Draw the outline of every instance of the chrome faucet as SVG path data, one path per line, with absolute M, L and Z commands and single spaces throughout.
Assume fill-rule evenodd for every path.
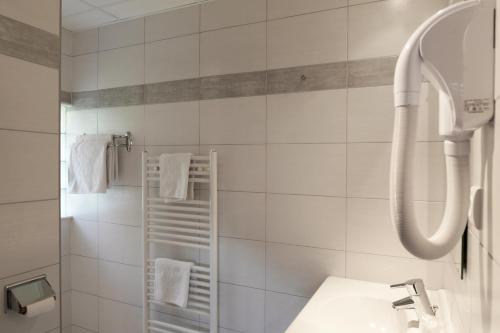
M 392 307 L 397 310 L 411 309 L 415 309 L 416 312 L 419 319 L 420 320 L 424 315 L 435 316 L 436 311 L 437 307 L 431 305 L 423 282 L 421 279 L 412 279 L 403 283 L 391 285 L 390 288 L 406 288 L 410 295 L 402 299 L 396 301 L 392 303 Z

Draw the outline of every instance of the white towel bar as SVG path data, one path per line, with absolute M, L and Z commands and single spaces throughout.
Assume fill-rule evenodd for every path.
M 156 218 L 153 217 L 149 218 L 150 223 L 151 222 L 155 222 L 160 224 L 161 225 L 165 224 L 170 225 L 177 225 L 190 226 L 200 228 L 205 228 L 209 229 L 210 228 L 210 224 L 205 222 L 197 222 L 185 221 L 169 219 Z

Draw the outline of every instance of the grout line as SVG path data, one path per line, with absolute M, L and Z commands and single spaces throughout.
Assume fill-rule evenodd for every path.
M 269 60 L 269 33 L 268 10 L 268 4 L 269 0 L 265 0 L 266 9 L 265 32 L 265 56 L 266 66 L 265 64 L 266 72 L 265 87 L 264 91 L 266 92 L 265 99 L 265 113 L 264 136 L 265 147 L 264 148 L 264 188 L 266 192 L 264 194 L 264 263 L 264 320 L 263 326 L 264 332 L 267 333 L 267 326 L 268 316 L 267 312 L 268 308 L 267 299 L 267 291 L 268 287 L 267 283 L 268 267 L 268 248 L 267 244 L 268 240 L 268 220 L 267 215 L 269 207 L 268 206 L 268 195 L 267 191 L 268 187 L 268 131 L 269 113 L 268 90 Z
M 105 224 L 119 226 L 127 228 L 137 229 L 141 229 L 142 228 L 142 224 L 140 225 L 132 225 L 119 223 L 115 222 L 111 222 L 103 220 L 100 220 L 95 223 L 101 224 Z
M 20 129 L 4 128 L 0 127 L 0 131 L 12 132 L 29 133 L 38 134 L 51 135 L 55 135 L 59 136 L 61 133 L 57 131 L 58 132 L 47 132 L 43 131 L 27 130 Z
M 223 26 L 218 28 L 214 28 L 210 29 L 202 30 L 200 25 L 200 34 L 215 32 L 219 31 L 226 30 L 234 29 L 258 24 L 267 23 L 266 19 L 261 19 L 263 20 L 259 20 L 245 23 L 233 25 Z
M 90 296 L 95 297 L 99 299 L 117 303 L 125 305 L 139 309 L 143 309 L 143 306 L 126 302 L 119 300 L 102 296 L 90 293 L 90 292 L 78 290 L 77 289 L 73 289 L 69 292 L 74 292 Z M 162 315 L 166 315 L 171 316 L 185 320 L 195 322 L 197 321 L 187 317 L 183 317 L 176 314 L 171 313 L 157 310 L 152 310 L 150 311 L 155 312 Z M 198 320 L 198 324 L 203 322 L 199 321 Z M 72 325 L 80 327 L 80 326 L 72 324 Z M 81 327 L 87 330 L 89 330 L 83 327 Z
M 92 9 L 81 12 L 78 12 L 74 14 L 69 15 L 67 16 L 76 15 L 94 10 L 96 10 L 105 14 L 111 16 L 115 18 L 115 22 L 116 20 L 120 20 L 121 19 L 110 12 L 109 12 L 102 8 L 106 6 L 103 6 L 99 7 L 86 0 L 79 0 L 81 1 L 92 8 Z M 126 0 L 122 0 L 120 1 L 116 1 L 113 3 L 112 4 L 114 5 L 119 3 L 122 2 L 122 3 L 128 1 Z M 106 25 L 102 25 L 98 27 L 96 28 L 99 28 Z
M 347 194 L 349 193 L 348 186 L 348 152 L 347 145 L 349 134 L 349 120 L 349 78 L 349 18 L 350 10 L 347 6 L 346 13 L 346 41 L 346 87 L 345 100 L 346 104 L 345 113 L 345 139 L 346 143 L 345 148 L 345 194 L 344 213 L 345 218 L 344 223 L 344 278 L 348 277 L 347 276 L 348 265 L 347 262 L 347 254 L 348 226 L 348 205 Z
M 18 276 L 27 274 L 42 270 L 45 270 L 52 267 L 60 265 L 60 261 L 51 264 L 39 267 L 34 268 L 27 271 L 25 271 L 11 275 L 4 276 L 0 276 L 0 281 L 10 279 Z
M 261 288 L 257 287 L 248 286 L 240 284 L 229 282 L 219 282 L 220 284 L 224 284 L 226 285 L 240 287 L 245 288 L 262 291 L 266 294 L 268 292 L 289 296 L 310 299 L 312 296 L 311 297 L 300 295 L 285 292 L 266 289 Z
M 97 29 L 97 60 L 96 58 L 97 66 L 97 73 L 96 77 L 97 79 L 96 86 L 99 90 L 99 80 L 101 63 L 100 62 L 100 56 L 103 51 L 100 51 L 101 33 L 101 29 L 99 26 Z M 97 257 L 99 258 L 101 255 L 101 250 L 100 245 L 101 239 L 100 226 L 98 225 L 96 226 L 97 240 Z M 95 202 L 96 200 L 96 215 L 97 221 L 100 221 L 100 195 L 96 195 Z M 99 122 L 102 115 L 99 109 L 96 112 L 96 133 L 100 133 L 99 128 Z M 97 323 L 98 331 L 101 332 L 100 321 L 100 313 L 101 311 L 99 301 L 97 307 Z M 99 287 L 100 284 L 100 266 L 98 261 L 96 267 L 97 281 Z M 70 243 L 70 254 L 72 251 Z M 71 283 L 71 287 L 73 290 L 73 283 Z
M 325 248 L 321 247 L 308 245 L 301 244 L 285 243 L 287 242 L 272 241 L 268 240 L 267 239 L 266 244 L 270 244 L 283 245 L 297 247 L 310 249 L 314 249 L 327 251 L 334 252 L 347 252 L 342 249 Z M 229 238 L 231 237 L 226 237 Z
M 201 5 L 198 5 L 198 27 L 197 31 L 198 39 L 198 80 L 201 75 L 201 36 L 200 32 L 201 28 Z M 197 103 L 198 111 L 198 153 L 200 153 L 201 147 L 201 101 L 200 103 L 201 96 L 201 92 L 202 91 L 198 90 L 198 99 Z M 197 253 L 198 259 L 198 263 L 201 263 L 202 255 L 202 250 L 198 248 Z M 201 322 L 201 315 L 197 315 L 198 322 Z M 208 320 L 210 326 L 210 321 L 211 317 L 209 313 Z M 209 256 L 211 252 L 209 249 L 208 254 L 209 252 Z M 209 257 L 209 264 L 211 261 Z M 196 189 L 194 185 L 192 186 Z M 219 278 L 219 275 L 216 276 Z
M 65 257 L 72 256 L 79 257 L 87 259 L 96 261 L 98 266 L 99 264 L 99 262 L 109 263 L 113 264 L 117 264 L 133 268 L 141 268 L 144 266 L 140 265 L 129 264 L 127 263 L 121 262 L 105 259 L 97 257 L 92 257 L 80 254 L 78 254 L 70 253 L 70 254 L 63 256 Z M 97 271 L 98 275 L 99 275 L 99 270 Z
M 180 38 L 184 38 L 187 37 L 200 35 L 199 29 L 198 28 L 198 32 L 194 32 L 176 35 L 175 35 L 168 37 L 155 39 L 147 41 L 145 40 L 144 44 L 154 44 L 154 43 L 166 41 Z
M 97 53 L 104 53 L 109 51 L 113 51 L 123 49 L 140 46 L 145 46 L 146 43 L 144 42 L 139 42 L 137 43 L 133 43 L 118 47 L 102 49 L 99 48 L 97 52 L 91 52 L 88 54 Z
M 485 243 L 481 237 L 477 237 L 480 235 L 476 235 L 476 232 L 472 231 L 469 227 L 469 234 L 473 237 L 480 247 L 480 251 L 485 252 L 482 255 L 486 254 L 491 261 L 498 266 L 496 267 L 500 269 L 500 260 L 499 262 L 497 258 L 495 258 L 493 251 L 488 248 L 488 244 L 485 244 Z M 481 232 L 480 229 L 479 232 Z
M 60 318 L 59 323 L 60 321 L 60 325 L 51 329 L 50 329 L 44 333 L 50 333 L 54 331 L 60 332 L 60 327 L 62 327 L 62 322 Z
M 77 325 L 72 322 L 71 321 L 71 326 L 74 326 L 89 332 L 95 333 L 99 333 L 97 332 L 84 327 Z
M 371 197 L 367 196 L 343 195 L 308 194 L 299 193 L 264 191 L 236 190 L 230 189 L 219 189 L 218 192 L 220 193 L 224 192 L 233 193 L 256 194 L 265 194 L 287 196 L 315 197 L 327 198 L 348 199 L 373 200 L 386 201 L 390 199 L 387 197 Z M 80 221 L 84 221 L 88 222 L 99 223 L 99 222 L 127 226 L 134 226 L 127 224 L 119 223 L 107 221 L 102 221 L 85 218 L 83 218 L 76 216 L 71 216 L 71 217 Z M 425 203 L 438 203 L 442 204 L 446 202 L 445 200 L 430 200 L 414 199 L 414 202 Z M 122 185 L 113 185 L 113 187 L 136 189 L 142 188 L 142 186 Z M 33 201 L 27 201 L 27 203 L 31 202 L 44 201 L 57 200 L 57 197 L 52 199 L 41 200 Z M 0 205 L 4 205 L 20 203 L 25 203 L 23 202 L 16 202 L 14 203 L 4 203 Z M 205 189 L 199 189 L 202 190 L 207 190 Z
M 0 203 L 0 206 L 14 205 L 19 204 L 26 204 L 33 203 L 48 202 L 55 201 L 59 200 L 59 196 L 54 198 L 41 199 L 33 200 L 22 201 L 8 202 L 4 202 Z
M 230 189 L 218 189 L 219 194 L 223 192 L 234 193 L 257 194 L 265 194 L 287 196 L 317 197 L 326 198 L 351 199 L 370 200 L 374 200 L 387 201 L 390 199 L 387 197 L 370 197 L 368 196 L 340 195 L 309 194 L 299 193 L 264 191 L 236 190 Z M 414 199 L 414 202 L 427 203 L 445 203 L 445 200 L 430 200 Z M 99 223 L 101 221 L 86 218 L 82 218 L 77 216 L 71 216 L 71 217 L 80 221 Z M 122 185 L 113 185 L 113 187 L 136 189 L 142 188 L 142 186 Z M 102 221 L 103 223 L 118 224 L 118 225 L 131 226 L 131 225 L 112 222 L 106 221 Z M 16 202 L 14 203 L 4 203 L 0 205 L 14 204 L 19 203 L 25 203 L 23 202 Z M 52 198 L 54 199 L 38 200 L 39 201 L 44 201 L 57 200 L 57 198 Z M 38 202 L 36 201 L 27 201 L 27 203 L 32 202 Z M 202 190 L 207 190 L 205 189 L 199 189 Z
M 98 49 L 94 51 L 84 52 L 72 55 L 63 54 L 65 55 L 72 58 L 86 55 L 96 54 L 102 52 L 112 51 L 131 47 L 135 46 L 151 44 L 177 39 L 188 37 L 192 36 L 199 35 L 199 33 L 187 33 L 189 34 L 184 34 L 172 36 L 170 37 L 157 39 L 149 41 L 146 41 L 145 33 L 144 36 L 144 41 L 142 42 L 128 44 L 121 46 L 103 49 L 98 48 Z
M 201 60 L 202 56 L 201 49 L 201 20 L 202 22 L 201 14 L 202 10 L 201 9 L 201 5 L 199 5 L 198 8 L 198 33 L 197 31 L 198 39 L 198 78 L 201 78 Z M 199 152 L 201 148 L 201 96 L 197 96 L 200 98 L 198 101 L 198 150 Z
M 351 145 L 383 144 L 391 144 L 391 142 L 370 142 L 341 142 L 319 143 L 266 143 L 237 143 L 233 144 L 229 143 L 204 143 L 200 144 L 166 145 L 140 144 L 135 144 L 134 147 L 146 147 L 159 148 L 163 147 L 167 148 L 186 147 L 195 147 L 200 146 L 200 148 L 205 147 L 219 146 L 236 147 L 255 147 L 262 146 L 260 147 L 269 146 L 277 146 L 306 145 L 334 145 L 338 146 Z M 443 143 L 443 141 L 416 141 L 418 145 L 418 143 L 430 144 L 437 143 Z M 68 134 L 71 135 L 77 136 L 77 134 Z
M 258 240 L 258 241 L 241 238 L 223 236 L 219 236 L 219 238 L 223 238 L 237 240 L 253 241 L 268 244 L 282 245 L 303 248 L 321 250 L 333 252 L 339 252 L 360 254 L 371 255 L 385 257 L 398 258 L 402 259 L 417 260 L 421 260 L 415 257 L 401 256 L 371 252 L 352 250 L 346 249 L 346 250 L 327 248 L 315 246 L 299 244 L 288 243 L 284 242 L 273 241 L 265 240 L 267 241 Z M 430 262 L 446 262 L 445 259 L 439 258 L 441 259 L 433 260 Z
M 346 253 L 354 254 L 369 255 L 371 256 L 386 257 L 397 259 L 410 260 L 410 261 L 432 263 L 437 263 L 444 264 L 448 263 L 446 256 L 444 257 L 433 260 L 427 260 L 416 258 L 418 257 L 399 256 L 387 254 L 374 253 L 361 251 L 348 250 Z
M 105 9 L 112 5 L 108 5 L 100 7 L 92 5 L 85 0 L 82 1 L 94 8 L 91 9 L 65 16 L 65 17 L 74 16 L 91 11 L 96 9 L 105 13 L 115 18 L 113 21 L 96 26 L 94 26 L 81 30 L 72 31 L 62 27 L 65 30 L 75 33 L 79 33 L 108 26 L 115 24 L 121 23 L 143 18 L 146 19 L 146 18 L 164 13 L 171 12 L 184 9 L 191 6 L 182 6 L 172 9 L 147 13 L 146 15 L 130 17 L 125 19 L 122 19 L 112 14 Z M 266 17 L 262 20 L 254 21 L 241 24 L 231 25 L 218 28 L 202 30 L 200 25 L 199 33 L 203 33 L 233 28 L 272 21 L 277 21 L 296 17 L 343 9 L 349 7 L 355 7 L 369 5 L 372 3 L 386 1 L 388 0 L 374 0 L 368 3 L 354 4 L 350 4 L 337 7 L 313 11 L 291 15 L 273 18 L 269 18 L 267 6 L 266 8 Z M 200 6 L 199 4 L 195 6 Z

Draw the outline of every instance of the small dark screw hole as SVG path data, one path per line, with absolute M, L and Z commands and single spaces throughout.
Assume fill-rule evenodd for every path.
M 304 81 L 308 78 L 304 75 L 300 75 L 302 76 L 300 77 L 302 81 Z

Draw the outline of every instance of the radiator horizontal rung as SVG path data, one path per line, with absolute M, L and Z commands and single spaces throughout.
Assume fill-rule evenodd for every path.
M 201 178 L 194 178 L 190 177 L 188 180 L 189 182 L 194 183 L 209 183 L 210 181 L 209 179 Z M 160 177 L 148 176 L 146 179 L 146 180 L 151 181 L 160 181 Z
M 163 244 L 187 247 L 193 248 L 206 249 L 210 249 L 210 246 L 206 245 L 192 243 L 175 241 L 166 240 L 158 239 L 149 239 L 148 242 L 152 243 Z
M 206 230 L 194 229 L 190 228 L 172 227 L 153 225 L 151 225 L 147 228 L 151 231 L 169 231 L 185 233 L 190 234 L 197 234 L 210 236 L 210 232 Z
M 210 201 L 202 200 L 185 200 L 169 202 L 165 202 L 165 198 L 153 197 L 151 198 L 147 198 L 148 203 L 149 202 L 157 202 L 166 203 L 164 204 L 168 206 L 187 205 L 197 205 L 210 206 Z
M 210 229 L 210 225 L 206 222 L 197 222 L 189 221 L 177 220 L 164 218 L 160 218 L 154 217 L 156 218 L 147 218 L 148 222 L 154 222 L 159 224 L 157 225 L 177 225 L 194 227 L 202 229 Z
M 150 210 L 155 209 L 168 210 L 173 211 L 194 212 L 198 213 L 209 214 L 210 210 L 207 208 L 203 208 L 187 206 L 176 206 L 165 204 L 150 204 L 146 207 Z
M 154 211 L 148 210 L 147 212 L 149 216 L 153 215 L 158 216 L 175 218 L 182 219 L 194 220 L 207 221 L 207 223 L 210 219 L 210 217 L 208 216 L 193 214 L 187 214 L 168 212 L 158 211 Z

